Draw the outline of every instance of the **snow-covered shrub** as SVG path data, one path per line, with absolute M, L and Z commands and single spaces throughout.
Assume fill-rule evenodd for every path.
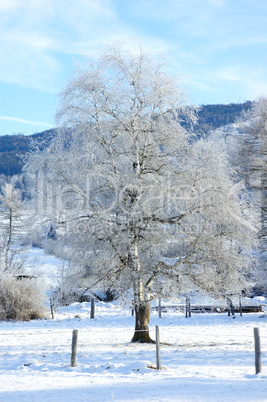
M 38 319 L 44 317 L 44 309 L 43 305 L 44 297 L 44 293 L 38 285 L 35 279 L 25 279 L 19 280 L 11 275 L 3 275 L 0 280 L 0 319 L 5 320 L 28 321 L 32 319 Z

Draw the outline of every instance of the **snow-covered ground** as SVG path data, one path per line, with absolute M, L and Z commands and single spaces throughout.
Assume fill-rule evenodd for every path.
M 54 320 L 50 319 L 27 322 L 0 322 L 0 401 L 80 401 L 196 401 L 267 401 L 267 317 L 261 318 L 264 313 L 237 315 L 235 319 L 224 314 L 193 314 L 191 318 L 185 318 L 184 314 L 172 311 L 163 314 L 160 320 L 156 311 L 152 312 L 151 321 L 151 334 L 154 338 L 155 324 L 160 326 L 162 371 L 155 370 L 155 344 L 134 344 L 130 343 L 134 328 L 134 320 L 129 307 L 114 303 L 97 303 L 95 319 L 90 319 L 90 303 L 74 304 L 68 307 L 61 308 L 56 312 Z M 261 338 L 262 362 L 262 373 L 255 376 L 253 327 L 259 327 Z M 78 329 L 78 350 L 76 367 L 70 368 L 72 329 Z
M 31 247 L 27 252 L 27 257 L 25 265 L 24 263 L 23 274 L 34 275 L 39 278 L 47 289 L 54 286 L 57 287 L 60 282 L 60 272 L 63 268 L 64 264 L 64 261 L 52 255 L 47 254 L 43 249 L 36 247 Z

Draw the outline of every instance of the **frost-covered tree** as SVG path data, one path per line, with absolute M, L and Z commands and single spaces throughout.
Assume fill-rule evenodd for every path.
M 18 274 L 25 274 L 24 270 L 27 265 L 28 248 L 24 243 L 25 237 L 28 227 L 28 213 L 25 209 L 25 205 L 22 199 L 21 180 L 16 176 L 12 176 L 10 180 L 3 183 L 0 187 L 0 320 L 29 320 L 43 317 L 44 311 L 42 304 L 44 297 L 43 287 L 41 288 L 36 280 L 21 276 Z
M 21 190 L 15 186 L 19 180 L 17 176 L 13 176 L 9 182 L 4 182 L 0 189 L 0 219 L 1 223 L 0 230 L 0 270 L 3 272 L 13 272 L 20 268 L 22 264 L 23 258 L 18 258 L 19 251 L 17 245 L 22 234 L 22 201 Z
M 32 153 L 25 168 L 31 176 L 37 178 L 36 197 L 39 213 L 50 216 L 64 227 L 62 232 L 66 253 L 80 268 L 80 278 L 87 280 L 88 286 L 109 288 L 113 286 L 122 291 L 132 289 L 135 306 L 136 322 L 133 341 L 150 342 L 149 329 L 150 301 L 154 297 L 176 293 L 183 287 L 190 289 L 200 288 L 217 295 L 224 295 L 228 292 L 237 293 L 245 286 L 244 281 L 251 262 L 248 251 L 251 247 L 253 227 L 246 219 L 240 187 L 231 181 L 223 142 L 198 140 L 185 129 L 181 117 L 189 124 L 196 121 L 195 109 L 186 104 L 185 95 L 177 80 L 165 73 L 163 64 L 155 62 L 141 50 L 131 53 L 115 46 L 105 49 L 97 59 L 78 66 L 76 72 L 61 94 L 60 110 L 57 116 L 62 124 L 62 130 L 45 151 Z
M 260 264 L 262 272 L 261 284 L 265 284 L 267 290 L 267 204 L 267 97 L 262 96 L 253 102 L 251 110 L 245 113 L 239 121 L 239 129 L 243 135 L 239 135 L 241 146 L 241 164 L 243 168 L 242 171 L 246 179 L 247 187 L 253 190 L 255 195 L 255 202 L 260 212 L 260 218 L 261 224 L 258 234 L 261 246 L 261 259 Z

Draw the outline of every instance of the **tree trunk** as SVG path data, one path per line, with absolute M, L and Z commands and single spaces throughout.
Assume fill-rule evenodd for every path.
M 150 299 L 148 295 L 145 295 L 140 261 L 138 253 L 138 246 L 136 237 L 134 237 L 133 247 L 132 254 L 129 255 L 129 262 L 131 265 L 133 272 L 133 288 L 134 292 L 135 314 L 136 319 L 135 326 L 135 332 L 131 342 L 150 343 L 155 342 L 150 338 L 149 331 L 150 309 Z
M 156 343 L 150 338 L 149 331 L 150 309 L 150 302 L 148 301 L 143 303 L 141 304 L 143 305 L 136 305 L 135 308 L 135 315 L 136 319 L 135 326 L 135 331 L 134 335 L 132 339 L 132 342 L 148 343 Z

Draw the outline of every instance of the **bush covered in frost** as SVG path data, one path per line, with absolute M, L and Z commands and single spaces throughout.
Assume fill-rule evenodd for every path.
M 18 280 L 17 278 L 10 275 L 3 275 L 0 279 L 0 320 L 5 320 L 28 321 L 32 319 L 44 318 L 44 308 L 43 304 L 44 298 L 44 293 L 38 285 L 35 279 L 27 279 Z

